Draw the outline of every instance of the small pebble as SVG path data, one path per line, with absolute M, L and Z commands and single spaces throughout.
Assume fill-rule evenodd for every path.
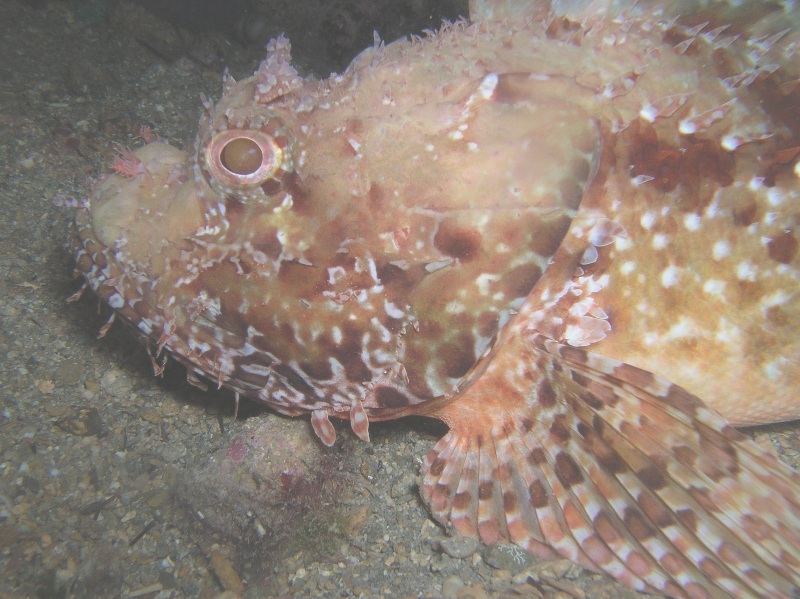
M 515 545 L 507 543 L 498 543 L 490 547 L 486 552 L 484 559 L 491 567 L 501 570 L 507 570 L 514 574 L 519 572 L 531 566 L 533 562 L 532 556 L 523 549 Z
M 231 561 L 219 551 L 215 550 L 211 552 L 210 560 L 213 572 L 216 577 L 225 590 L 238 594 L 242 594 L 245 589 L 243 584 Z
M 453 575 L 445 579 L 442 585 L 442 595 L 444 599 L 455 599 L 458 597 L 458 593 L 464 586 L 464 584 L 458 576 Z
M 477 551 L 478 544 L 477 540 L 473 538 L 461 536 L 455 536 L 443 539 L 438 542 L 440 549 L 446 554 L 451 557 L 459 559 L 464 559 L 469 557 Z

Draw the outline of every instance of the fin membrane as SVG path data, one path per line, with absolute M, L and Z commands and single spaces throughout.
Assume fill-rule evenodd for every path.
M 478 536 L 487 544 L 506 538 L 542 557 L 563 556 L 593 570 L 605 572 L 636 590 L 662 593 L 676 597 L 797 597 L 800 575 L 800 477 L 679 386 L 635 367 L 533 334 L 523 349 L 524 369 L 492 369 L 438 414 L 452 428 L 426 456 L 422 494 L 435 518 L 468 536 Z

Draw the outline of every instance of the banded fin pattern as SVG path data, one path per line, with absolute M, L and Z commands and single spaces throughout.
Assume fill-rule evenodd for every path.
M 533 334 L 520 345 L 529 370 L 513 379 L 494 369 L 438 414 L 452 429 L 425 457 L 423 495 L 437 521 L 451 524 L 460 533 L 491 543 L 505 538 L 544 558 L 558 554 L 593 570 L 604 571 L 636 590 L 662 593 L 675 597 L 792 597 L 800 584 L 800 483 L 798 475 L 732 427 L 688 392 L 646 371 Z M 490 391 L 508 398 L 506 410 L 498 410 Z M 491 413 L 475 414 L 491 403 Z

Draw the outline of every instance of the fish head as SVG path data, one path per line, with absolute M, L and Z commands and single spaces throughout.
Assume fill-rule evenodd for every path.
M 349 406 L 356 397 L 369 409 L 394 414 L 419 403 L 455 394 L 515 315 L 561 243 L 597 170 L 602 136 L 597 123 L 579 103 L 580 89 L 545 75 L 451 72 L 426 53 L 411 61 L 402 45 L 366 51 L 343 73 L 323 81 L 300 78 L 289 62 L 288 41 L 278 38 L 254 77 L 238 82 L 226 80 L 224 95 L 216 105 L 207 103 L 191 155 L 158 141 L 132 153 L 140 167 L 110 175 L 97 185 L 81 220 L 83 244 L 77 260 L 94 289 L 131 323 L 205 377 L 218 377 L 238 390 L 287 407 Z

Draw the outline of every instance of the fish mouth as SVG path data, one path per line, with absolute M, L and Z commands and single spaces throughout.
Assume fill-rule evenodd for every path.
M 165 276 L 170 261 L 177 257 L 181 242 L 202 224 L 202 214 L 187 152 L 157 140 L 133 151 L 122 151 L 112 165 L 112 173 L 101 178 L 94 186 L 87 201 L 79 208 L 75 217 L 76 231 L 73 242 L 77 275 L 84 278 L 88 287 L 104 302 L 144 333 L 149 335 L 152 322 L 158 320 L 158 289 L 168 283 Z

